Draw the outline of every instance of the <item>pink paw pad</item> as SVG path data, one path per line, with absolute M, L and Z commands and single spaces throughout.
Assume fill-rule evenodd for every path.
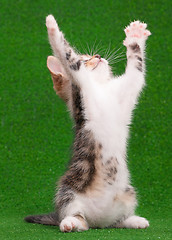
M 139 21 L 135 21 L 133 22 L 128 26 L 126 27 L 124 31 L 126 35 L 127 38 L 140 38 L 147 39 L 148 36 L 151 35 L 150 31 L 146 29 L 147 25 L 146 23 L 142 23 Z

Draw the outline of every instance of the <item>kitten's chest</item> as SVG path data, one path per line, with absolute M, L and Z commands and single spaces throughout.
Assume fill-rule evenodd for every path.
M 117 100 L 106 92 L 106 90 L 102 95 L 99 90 L 98 93 L 96 91 L 95 96 L 87 97 L 85 100 L 85 113 L 87 120 L 86 124 L 86 128 L 91 130 L 94 134 L 95 138 L 99 141 L 105 146 L 108 151 L 112 151 L 114 150 L 113 154 L 115 155 L 119 149 L 119 152 L 120 150 L 125 148 L 125 145 L 126 139 L 128 135 L 128 128 L 124 120 L 122 111 L 120 106 Z

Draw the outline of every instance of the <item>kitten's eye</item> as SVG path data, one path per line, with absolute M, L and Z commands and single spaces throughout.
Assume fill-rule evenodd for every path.
M 86 63 L 92 59 L 90 58 L 91 59 L 83 60 L 81 61 L 84 63 Z

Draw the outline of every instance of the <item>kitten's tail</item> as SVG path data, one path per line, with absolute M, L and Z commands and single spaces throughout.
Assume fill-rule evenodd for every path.
M 59 226 L 58 216 L 57 213 L 51 213 L 43 215 L 38 215 L 28 216 L 23 219 L 26 221 L 26 222 L 38 224 L 49 225 Z

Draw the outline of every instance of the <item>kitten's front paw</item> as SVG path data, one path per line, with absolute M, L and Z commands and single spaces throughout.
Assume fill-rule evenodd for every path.
M 135 21 L 130 24 L 130 25 L 126 27 L 124 31 L 126 35 L 126 38 L 123 43 L 125 46 L 129 46 L 128 45 L 133 39 L 137 41 L 138 40 L 143 40 L 145 41 L 148 37 L 149 35 L 150 37 L 151 33 L 150 31 L 146 29 L 147 25 L 146 23 L 142 23 L 139 21 Z

